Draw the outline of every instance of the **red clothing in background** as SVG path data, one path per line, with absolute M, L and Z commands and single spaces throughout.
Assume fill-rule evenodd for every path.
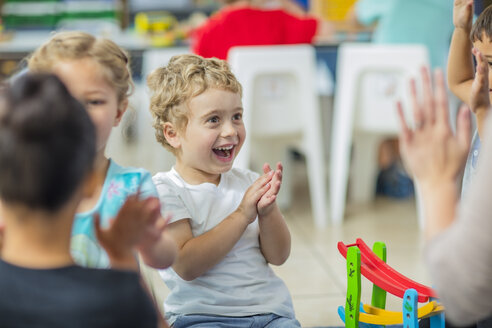
M 311 43 L 316 33 L 317 25 L 317 19 L 309 17 L 302 18 L 291 15 L 281 10 L 263 10 L 251 8 L 226 8 L 214 15 L 203 25 L 194 31 L 193 38 L 192 51 L 196 54 L 206 57 L 216 57 L 220 59 L 227 59 L 227 54 L 230 48 L 234 46 L 245 45 L 263 45 L 286 44 Z

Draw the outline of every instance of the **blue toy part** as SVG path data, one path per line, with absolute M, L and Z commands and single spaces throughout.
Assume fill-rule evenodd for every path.
M 370 324 L 365 323 L 361 322 L 358 322 L 358 327 L 361 328 L 383 328 L 383 326 Z M 339 316 L 344 323 L 345 325 L 345 310 L 343 306 L 339 306 L 338 308 L 338 312 Z M 360 307 L 360 311 L 363 312 L 364 312 L 362 306 L 363 306 L 361 302 Z
M 445 328 L 445 317 L 444 313 L 441 313 L 430 317 L 430 328 Z
M 339 306 L 337 311 L 339 315 L 341 320 L 345 323 L 345 313 L 344 308 L 343 306 Z M 363 306 L 363 304 L 361 301 L 359 311 L 365 313 Z M 374 328 L 379 326 L 375 325 L 370 325 L 374 327 Z
M 418 296 L 416 289 L 408 289 L 405 293 L 403 299 L 402 314 L 403 312 L 403 328 L 419 328 L 418 321 L 418 304 L 417 300 Z
M 339 316 L 343 323 L 345 324 L 345 313 L 344 308 L 343 306 L 339 306 L 337 310 Z
M 429 318 L 430 320 L 430 328 L 445 328 L 445 316 L 444 312 L 435 315 Z M 440 301 L 436 298 L 430 298 L 429 301 Z

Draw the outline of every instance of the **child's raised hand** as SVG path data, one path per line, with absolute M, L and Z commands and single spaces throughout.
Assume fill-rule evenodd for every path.
M 260 199 L 257 205 L 258 214 L 263 216 L 268 214 L 272 209 L 281 186 L 283 169 L 282 165 L 279 161 L 277 164 L 276 170 L 274 171 L 272 179 L 270 183 L 271 187 Z M 272 172 L 269 164 L 265 163 L 263 166 L 263 170 L 265 174 Z
M 473 0 L 454 0 L 453 17 L 453 23 L 456 28 L 462 28 L 468 31 L 472 28 L 473 12 Z
M 248 221 L 248 224 L 254 222 L 258 213 L 257 209 L 257 205 L 262 196 L 271 188 L 271 182 L 274 175 L 274 171 L 269 171 L 257 179 L 247 190 L 244 195 L 240 205 L 237 210 L 245 215 Z
M 476 115 L 478 111 L 483 110 L 489 110 L 490 106 L 490 101 L 489 94 L 490 94 L 488 77 L 489 71 L 488 63 L 482 53 L 477 49 L 473 47 L 472 51 L 476 59 L 477 64 L 476 69 L 475 77 L 472 84 L 470 96 L 470 108 Z
M 158 220 L 161 216 L 160 211 L 160 203 L 158 198 L 152 197 L 141 199 L 139 193 L 128 197 L 115 218 L 110 223 L 109 228 L 101 228 L 99 215 L 95 214 L 95 229 L 96 235 L 101 245 L 107 252 L 113 267 L 132 268 L 137 268 L 135 259 L 134 250 L 144 239 L 155 233 L 156 236 L 161 233 L 157 231 L 151 232 L 155 227 Z
M 410 129 L 406 123 L 401 105 L 397 104 L 402 130 L 400 134 L 400 146 L 402 157 L 407 167 L 422 186 L 433 188 L 446 182 L 454 183 L 458 175 L 464 166 L 470 144 L 470 116 L 468 110 L 462 108 L 459 113 L 456 136 L 453 133 L 449 121 L 447 94 L 442 71 L 435 72 L 436 90 L 433 92 L 429 75 L 427 70 L 423 70 L 422 74 L 423 86 L 423 102 L 419 101 L 416 90 L 415 81 L 412 81 L 411 90 L 413 108 L 416 120 L 416 126 L 415 130 Z

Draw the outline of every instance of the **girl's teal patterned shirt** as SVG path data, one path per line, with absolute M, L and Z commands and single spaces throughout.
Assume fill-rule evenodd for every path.
M 104 250 L 99 244 L 95 235 L 94 226 L 94 214 L 99 213 L 101 220 L 101 226 L 107 227 L 111 219 L 115 217 L 128 196 L 136 193 L 140 189 L 141 197 L 144 198 L 151 196 L 158 197 L 157 191 L 152 181 L 151 174 L 144 169 L 128 167 L 122 167 L 111 160 L 104 184 L 97 204 L 91 211 L 76 214 L 72 230 L 71 249 L 72 256 L 77 264 L 87 267 L 104 268 L 109 268 L 110 265 L 108 256 Z

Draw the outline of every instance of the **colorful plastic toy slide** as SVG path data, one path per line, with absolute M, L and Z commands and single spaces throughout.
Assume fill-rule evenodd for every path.
M 358 238 L 354 244 L 345 245 L 342 241 L 338 243 L 338 248 L 341 254 L 346 258 L 347 256 L 347 250 L 349 247 L 356 246 L 359 248 L 361 256 L 361 273 L 373 283 L 388 292 L 403 299 L 406 290 L 412 288 L 418 292 L 418 302 L 427 302 L 431 296 L 436 299 L 437 295 L 431 288 L 418 283 L 404 276 L 389 266 L 374 253 L 365 243 L 362 239 Z
M 357 239 L 356 243 L 346 245 L 341 242 L 337 243 L 340 253 L 347 259 L 347 292 L 345 308 L 341 305 L 338 309 L 339 316 L 348 328 L 381 328 L 385 325 L 403 324 L 404 328 L 417 328 L 419 319 L 426 317 L 431 317 L 431 328 L 444 328 L 444 308 L 437 302 L 433 300 L 437 295 L 431 288 L 418 283 L 404 276 L 386 264 L 386 246 L 382 242 L 375 243 L 373 252 L 361 239 Z M 362 274 L 374 284 L 371 305 L 360 304 L 361 290 L 361 278 Z M 402 299 L 402 312 L 385 310 L 386 291 Z M 427 302 L 430 298 L 430 302 L 418 309 L 418 302 Z

